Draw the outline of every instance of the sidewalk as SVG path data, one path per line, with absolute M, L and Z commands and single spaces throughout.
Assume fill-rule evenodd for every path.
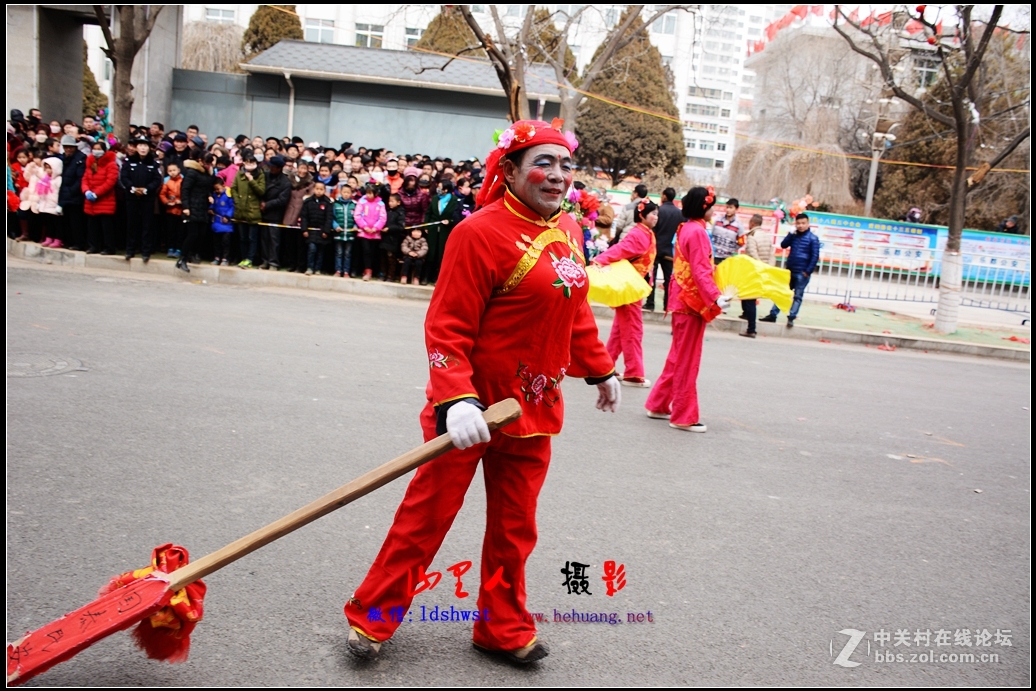
M 937 334 L 922 320 L 893 312 L 860 308 L 854 313 L 848 313 L 821 302 L 804 302 L 794 329 L 787 328 L 783 314 L 777 324 L 759 323 L 757 329 L 760 336 L 862 344 L 890 350 L 899 348 L 1003 358 L 1028 362 L 1030 358 L 1029 330 L 989 327 L 964 326 L 950 336 Z M 121 256 L 88 255 L 64 249 L 48 249 L 34 243 L 17 242 L 7 239 L 7 252 L 9 256 L 51 265 L 175 276 L 198 283 L 295 288 L 338 292 L 375 297 L 393 297 L 403 299 L 430 300 L 432 287 L 417 286 L 316 275 L 214 266 L 207 264 L 192 265 L 190 275 L 177 270 L 172 260 L 155 255 L 146 266 L 138 257 L 128 262 Z M 736 319 L 740 306 L 735 302 L 726 314 L 712 322 L 712 328 L 729 332 L 743 332 L 746 322 Z M 592 309 L 597 317 L 611 319 L 613 312 L 609 307 L 594 304 Z M 665 320 L 662 312 L 644 313 L 646 323 L 660 323 Z M 763 317 L 770 302 L 762 300 L 759 315 Z M 656 304 L 662 302 L 659 294 Z

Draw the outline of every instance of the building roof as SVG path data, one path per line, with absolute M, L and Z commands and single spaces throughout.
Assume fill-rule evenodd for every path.
M 421 52 L 368 48 L 293 40 L 283 40 L 241 66 L 246 72 L 281 74 L 321 80 L 373 83 L 500 96 L 504 96 L 498 77 L 489 60 L 466 57 L 455 60 Z M 548 65 L 536 64 L 528 68 L 526 79 L 529 98 L 556 102 L 560 101 L 557 87 L 553 85 L 555 73 Z

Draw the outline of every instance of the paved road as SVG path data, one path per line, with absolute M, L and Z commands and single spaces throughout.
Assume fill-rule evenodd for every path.
M 528 567 L 529 609 L 540 612 L 652 613 L 644 623 L 545 623 L 540 629 L 554 652 L 535 669 L 515 670 L 472 652 L 469 624 L 421 622 L 418 607 L 475 607 L 455 597 L 448 573 L 439 587 L 418 597 L 412 615 L 373 666 L 349 659 L 341 606 L 371 564 L 406 485 L 402 479 L 209 577 L 205 621 L 197 628 L 189 663 L 171 668 L 148 660 L 120 633 L 29 683 L 36 685 L 512 685 L 653 684 L 1028 685 L 1031 680 L 1029 366 L 996 361 L 713 334 L 706 341 L 700 388 L 707 435 L 687 435 L 643 416 L 644 391 L 624 389 L 623 408 L 614 417 L 593 410 L 594 391 L 577 380 L 566 382 L 567 427 L 558 439 L 539 511 L 540 541 Z M 7 276 L 7 639 L 90 601 L 109 575 L 146 565 L 152 547 L 168 540 L 186 545 L 197 558 L 292 510 L 420 442 L 416 420 L 427 375 L 421 334 L 425 303 L 222 286 L 17 264 Z M 480 555 L 485 495 L 478 478 L 433 567 L 438 569 Z M 898 653 L 999 654 L 998 662 L 878 663 L 876 632 L 909 629 L 912 646 L 893 648 Z M 937 631 L 1010 632 L 1011 647 L 936 646 Z M 648 326 L 644 339 L 649 376 L 657 376 L 670 342 L 666 326 Z M 588 563 L 592 596 L 567 594 L 560 571 L 567 560 Z M 604 595 L 603 561 L 624 563 L 628 585 L 613 598 Z M 866 632 L 844 667 L 833 664 L 849 639 L 847 628 Z M 932 631 L 929 646 L 914 643 L 915 631 Z M 66 373 L 32 377 L 9 375 L 49 369 Z

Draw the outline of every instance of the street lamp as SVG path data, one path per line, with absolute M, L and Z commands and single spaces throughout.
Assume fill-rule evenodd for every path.
M 896 137 L 891 131 L 898 127 L 898 123 L 888 119 L 879 117 L 872 138 L 872 156 L 866 195 L 864 215 L 869 217 L 871 214 L 878 164 L 881 154 L 892 145 Z

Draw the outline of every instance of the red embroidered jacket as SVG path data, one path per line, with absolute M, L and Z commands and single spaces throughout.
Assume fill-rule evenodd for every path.
M 684 223 L 678 228 L 674 244 L 674 271 L 670 286 L 670 292 L 667 310 L 676 313 L 697 313 L 709 322 L 722 311 L 715 304 L 721 294 L 714 280 L 714 265 L 712 257 L 711 244 L 703 220 L 692 220 Z
M 506 429 L 509 436 L 555 435 L 562 429 L 563 405 L 560 384 L 566 375 L 581 377 L 604 377 L 614 371 L 614 364 L 599 339 L 597 326 L 587 299 L 589 283 L 584 267 L 581 228 L 565 213 L 543 220 L 508 191 L 504 197 L 466 218 L 451 232 L 439 278 L 426 316 L 425 335 L 430 367 L 430 401 L 435 405 L 474 395 L 486 406 L 512 396 L 522 404 L 523 416 Z

